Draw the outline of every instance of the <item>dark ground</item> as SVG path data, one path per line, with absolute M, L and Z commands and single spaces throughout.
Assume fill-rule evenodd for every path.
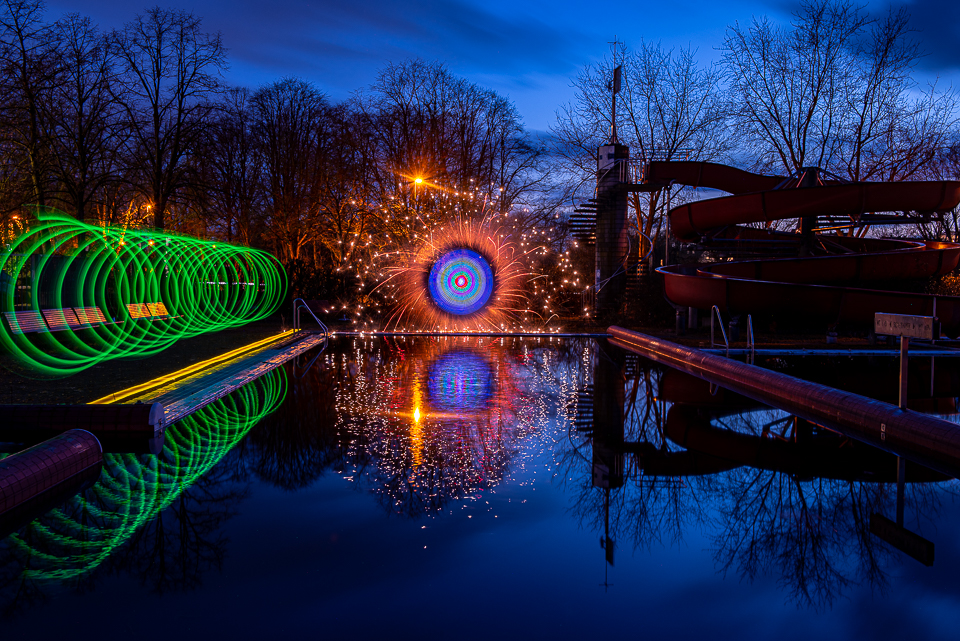
M 111 393 L 142 383 L 283 331 L 280 314 L 240 327 L 181 340 L 168 349 L 156 355 L 138 360 L 119 359 L 102 363 L 70 377 L 55 379 L 38 378 L 38 374 L 22 367 L 8 353 L 0 353 L 0 404 L 75 404 L 86 403 Z

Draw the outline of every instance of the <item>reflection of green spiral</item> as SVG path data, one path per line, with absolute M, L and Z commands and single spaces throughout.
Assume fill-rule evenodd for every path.
M 0 310 L 40 310 L 43 293 L 43 309 L 96 308 L 117 323 L 95 323 L 93 327 L 45 333 L 15 334 L 0 322 L 0 342 L 28 365 L 51 374 L 73 374 L 108 358 L 151 355 L 170 346 L 176 340 L 261 319 L 277 309 L 285 292 L 285 273 L 272 255 L 258 250 L 152 231 L 90 226 L 49 210 L 39 213 L 39 223 L 0 252 Z M 126 305 L 135 303 L 164 303 L 170 319 L 132 318 Z M 16 294 L 29 291 L 29 300 Z
M 141 527 L 172 503 L 187 488 L 208 471 L 264 417 L 279 407 L 286 395 L 287 381 L 283 368 L 279 368 L 177 423 L 167 431 L 164 449 L 161 455 L 107 454 L 104 458 L 104 468 L 98 483 L 84 495 L 79 495 L 62 508 L 52 511 L 34 523 L 23 538 L 15 534 L 8 538 L 5 545 L 21 556 L 30 558 L 29 566 L 23 571 L 23 577 L 35 580 L 65 580 L 85 575 L 97 567 Z

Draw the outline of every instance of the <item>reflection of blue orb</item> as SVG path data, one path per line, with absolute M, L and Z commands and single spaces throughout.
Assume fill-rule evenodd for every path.
M 477 354 L 466 351 L 453 351 L 445 354 L 432 363 L 429 369 L 427 384 L 427 390 L 431 407 L 443 411 L 477 411 L 485 409 L 489 400 L 493 394 L 493 374 L 487 360 Z
M 431 269 L 428 282 L 430 294 L 433 300 L 442 310 L 455 315 L 470 315 L 484 307 L 490 298 L 493 288 L 493 274 L 488 261 L 475 251 L 461 248 L 446 252 L 436 260 Z

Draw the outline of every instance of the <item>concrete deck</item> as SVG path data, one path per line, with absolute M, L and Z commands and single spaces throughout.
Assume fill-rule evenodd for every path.
M 285 332 L 268 339 L 156 379 L 145 384 L 117 392 L 97 400 L 92 404 L 127 403 L 160 403 L 164 409 L 164 425 L 168 426 L 234 391 L 301 354 L 324 343 L 327 339 L 325 335 L 305 332 Z

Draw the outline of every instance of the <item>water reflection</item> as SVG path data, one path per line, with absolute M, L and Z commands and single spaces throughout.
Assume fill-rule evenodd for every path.
M 337 471 L 362 487 L 370 489 L 384 509 L 399 516 L 416 517 L 441 511 L 451 500 L 477 499 L 505 480 L 522 449 L 521 444 L 536 437 L 546 427 L 559 399 L 544 379 L 558 356 L 555 350 L 525 345 L 517 354 L 510 351 L 501 340 L 479 338 L 463 340 L 449 339 L 385 341 L 367 345 L 356 343 L 355 350 L 329 359 L 338 386 L 335 395 L 336 429 L 343 447 L 343 466 Z
M 900 555 L 870 533 L 871 514 L 892 514 L 896 493 L 896 457 L 784 413 L 767 408 L 675 370 L 662 370 L 632 357 L 626 362 L 610 348 L 600 347 L 594 360 L 595 407 L 620 403 L 622 419 L 613 412 L 571 440 L 572 447 L 557 451 L 568 477 L 578 478 L 576 510 L 582 521 L 603 534 L 601 541 L 606 549 L 616 539 L 636 549 L 680 541 L 691 528 L 708 532 L 718 571 L 751 580 L 773 575 L 789 599 L 800 605 L 816 608 L 828 607 L 851 585 L 867 585 L 882 591 L 889 583 L 889 569 L 900 561 Z M 955 492 L 956 482 L 923 467 L 907 463 L 909 526 L 920 532 L 929 531 L 944 497 Z M 592 474 L 586 474 L 583 450 L 593 442 Z M 623 467 L 623 476 L 597 474 L 600 469 Z
M 156 592 L 196 587 L 207 570 L 220 567 L 224 557 L 226 541 L 222 531 L 223 524 L 237 512 L 237 505 L 245 496 L 248 488 L 236 474 L 235 466 L 217 465 L 257 422 L 281 403 L 287 390 L 284 371 L 276 370 L 174 425 L 168 430 L 162 454 L 106 454 L 100 480 L 91 488 L 0 542 L 0 598 L 7 614 L 44 598 L 62 584 L 90 590 L 96 581 L 109 574 L 129 573 Z
M 438 357 L 428 366 L 427 384 L 429 404 L 436 410 L 450 412 L 475 412 L 485 410 L 493 395 L 495 384 L 494 374 L 490 364 L 483 356 L 467 349 L 457 348 Z
M 420 337 L 415 339 L 355 338 L 287 370 L 278 371 L 170 429 L 163 455 L 109 455 L 99 484 L 0 543 L 0 598 L 9 610 L 21 608 L 63 583 L 86 589 L 109 574 L 133 575 L 156 592 L 197 587 L 205 573 L 220 567 L 226 553 L 226 527 L 256 480 L 291 493 L 309 488 L 324 476 L 340 477 L 364 504 L 374 500 L 389 517 L 440 518 L 458 502 L 482 502 L 507 484 L 522 486 L 532 483 L 532 465 L 553 467 L 553 483 L 568 495 L 573 516 L 600 539 L 604 568 L 614 567 L 615 550 L 650 550 L 684 542 L 691 531 L 708 539 L 717 573 L 749 580 L 773 576 L 786 598 L 805 607 L 826 608 L 855 584 L 884 591 L 901 556 L 870 533 L 870 516 L 894 511 L 896 465 L 892 456 L 673 370 L 665 370 L 590 339 L 542 340 Z M 917 466 L 907 466 L 908 526 L 921 533 L 929 532 L 945 498 L 952 496 L 957 483 Z

